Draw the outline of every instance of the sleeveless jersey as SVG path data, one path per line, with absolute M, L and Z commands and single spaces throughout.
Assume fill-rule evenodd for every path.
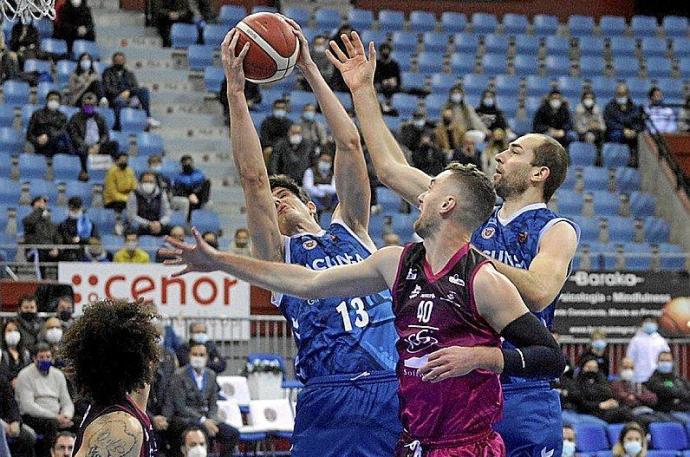
M 295 363 L 297 377 L 303 382 L 315 377 L 339 374 L 348 374 L 386 370 L 394 371 L 397 360 L 395 349 L 396 335 L 390 293 L 386 290 L 372 295 L 357 297 L 334 297 L 317 300 L 307 300 L 280 294 L 273 295 L 273 301 L 291 324 L 298 351 Z M 304 266 L 313 270 L 321 270 L 340 265 L 358 263 L 372 254 L 359 238 L 342 221 L 333 221 L 328 229 L 315 234 L 299 234 L 285 239 L 285 262 Z
M 136 405 L 129 395 L 116 404 L 105 407 L 97 407 L 89 406 L 82 420 L 77 434 L 74 451 L 75 456 L 82 445 L 84 432 L 90 424 L 100 417 L 115 412 L 124 412 L 136 418 L 142 426 L 143 432 L 143 439 L 139 456 L 142 457 L 156 457 L 158 454 L 152 424 L 147 414 Z
M 399 358 L 397 372 L 400 383 L 400 415 L 405 432 L 424 446 L 451 446 L 475 440 L 491 431 L 491 425 L 500 419 L 502 404 L 502 393 L 498 374 L 489 371 L 475 370 L 462 377 L 453 377 L 438 383 L 423 382 L 416 372 L 427 361 L 429 354 L 448 346 L 472 346 L 500 347 L 500 337 L 479 314 L 474 301 L 473 284 L 474 276 L 482 264 L 488 262 L 477 250 L 466 244 L 454 255 L 440 272 L 434 275 L 425 259 L 425 249 L 422 243 L 407 245 L 401 257 L 393 289 L 394 311 L 396 315 L 396 327 L 400 338 L 397 343 Z

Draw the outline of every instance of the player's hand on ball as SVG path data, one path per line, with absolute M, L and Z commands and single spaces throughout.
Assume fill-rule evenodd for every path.
M 218 251 L 207 243 L 196 228 L 192 228 L 192 233 L 196 241 L 196 245 L 190 245 L 184 242 L 181 242 L 167 235 L 165 240 L 173 248 L 161 248 L 159 252 L 164 256 L 175 257 L 174 259 L 165 260 L 165 265 L 185 265 L 184 269 L 171 275 L 174 277 L 180 276 L 192 272 L 208 272 L 216 270 L 216 258 Z
M 300 48 L 296 66 L 303 72 L 311 65 L 315 65 L 310 55 L 308 42 L 302 31 L 301 26 L 297 22 L 290 18 L 283 15 L 279 15 L 293 27 L 295 35 L 298 40 Z
M 451 377 L 456 377 L 463 376 L 477 368 L 474 348 L 454 346 L 441 349 L 430 354 L 428 358 L 428 362 L 418 370 L 418 374 L 422 375 L 422 380 L 434 383 L 442 381 Z
M 239 36 L 236 29 L 232 28 L 225 37 L 221 45 L 221 58 L 228 85 L 228 92 L 237 93 L 244 92 L 245 82 L 245 78 L 243 66 L 244 59 L 249 49 L 250 44 L 247 41 L 240 52 L 239 55 L 235 56 L 235 50 Z
M 331 49 L 326 52 L 327 57 L 332 64 L 341 72 L 343 79 L 352 92 L 362 87 L 373 85 L 375 69 L 376 69 L 376 50 L 373 42 L 370 42 L 368 48 L 368 57 L 365 51 L 364 46 L 357 32 L 352 31 L 350 38 L 346 34 L 340 35 L 343 41 L 347 52 L 347 56 L 338 46 L 334 41 L 330 41 L 330 45 Z

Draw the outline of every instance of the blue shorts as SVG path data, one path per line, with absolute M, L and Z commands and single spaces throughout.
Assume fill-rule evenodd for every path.
M 296 417 L 292 441 L 291 457 L 386 457 L 393 456 L 395 447 L 402 430 L 399 419 L 398 381 L 395 372 L 376 372 L 354 379 L 349 375 L 337 375 L 314 378 L 308 381 L 305 387 L 298 395 L 296 410 Z
M 548 382 L 536 382 L 508 384 L 503 385 L 504 400 L 503 419 L 493 427 L 502 437 L 505 443 L 508 457 L 557 457 L 562 455 L 562 422 L 560 398 L 557 392 L 551 388 Z

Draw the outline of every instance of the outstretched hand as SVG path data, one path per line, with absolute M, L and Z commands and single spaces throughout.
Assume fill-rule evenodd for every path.
M 326 51 L 326 55 L 329 60 L 341 73 L 344 81 L 350 90 L 353 91 L 369 85 L 373 86 L 375 69 L 376 69 L 376 51 L 374 43 L 370 42 L 368 46 L 368 57 L 365 51 L 364 46 L 357 32 L 353 31 L 349 37 L 345 34 L 340 35 L 348 54 L 346 55 L 333 40 L 329 42 L 331 49 Z
M 249 42 L 245 43 L 240 53 L 236 56 L 235 51 L 239 37 L 239 33 L 237 29 L 233 28 L 226 35 L 221 45 L 221 54 L 222 62 L 228 86 L 228 91 L 233 93 L 244 92 L 245 78 L 243 67 L 243 62 L 250 46 Z
M 176 277 L 193 272 L 209 272 L 218 270 L 217 266 L 216 257 L 219 252 L 205 241 L 197 229 L 193 228 L 192 233 L 196 241 L 196 245 L 191 245 L 187 243 L 179 241 L 169 236 L 165 237 L 166 242 L 172 246 L 172 248 L 161 248 L 160 255 L 175 257 L 174 259 L 165 260 L 163 264 L 170 265 L 185 265 L 184 269 L 171 275 Z
M 304 72 L 308 66 L 314 64 L 310 54 L 308 42 L 299 24 L 292 19 L 283 15 L 279 15 L 292 26 L 294 34 L 297 37 L 300 48 L 296 64 L 300 71 Z

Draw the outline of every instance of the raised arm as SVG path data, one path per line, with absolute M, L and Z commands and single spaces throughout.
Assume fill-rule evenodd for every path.
M 108 457 L 112 456 L 125 457 L 136 457 L 140 456 L 144 432 L 140 423 L 132 416 L 123 412 L 114 412 L 100 417 L 87 427 L 84 432 L 82 444 L 75 457 Z
M 392 286 L 402 249 L 398 247 L 386 248 L 376 252 L 362 262 L 318 271 L 311 270 L 301 266 L 276 262 L 269 262 L 218 251 L 207 244 L 197 230 L 193 230 L 197 245 L 191 246 L 166 236 L 166 241 L 174 248 L 161 250 L 167 255 L 178 257 L 173 260 L 166 261 L 166 265 L 186 265 L 186 268 L 172 275 L 177 276 L 192 272 L 222 271 L 243 280 L 272 291 L 306 299 L 316 299 L 337 296 L 357 296 L 371 294 L 388 288 Z
M 428 188 L 430 177 L 421 171 L 409 165 L 397 141 L 386 125 L 379 104 L 374 84 L 374 76 L 376 64 L 376 52 L 373 42 L 369 43 L 369 52 L 368 59 L 358 33 L 352 32 L 351 38 L 345 35 L 341 37 L 346 47 L 347 56 L 332 40 L 330 44 L 331 48 L 327 53 L 328 58 L 341 73 L 352 94 L 355 110 L 360 122 L 361 129 L 379 179 L 382 183 L 396 192 L 413 205 L 418 206 L 418 196 Z
M 253 255 L 260 259 L 282 261 L 282 237 L 279 230 L 274 200 L 271 191 L 259 139 L 252 121 L 244 94 L 245 79 L 243 69 L 243 60 L 250 46 L 247 43 L 238 56 L 235 56 L 235 49 L 239 35 L 233 29 L 226 36 L 221 46 L 221 54 L 227 82 L 227 92 L 230 115 L 230 131 L 233 156 L 244 193 L 247 212 L 248 227 L 252 241 Z

